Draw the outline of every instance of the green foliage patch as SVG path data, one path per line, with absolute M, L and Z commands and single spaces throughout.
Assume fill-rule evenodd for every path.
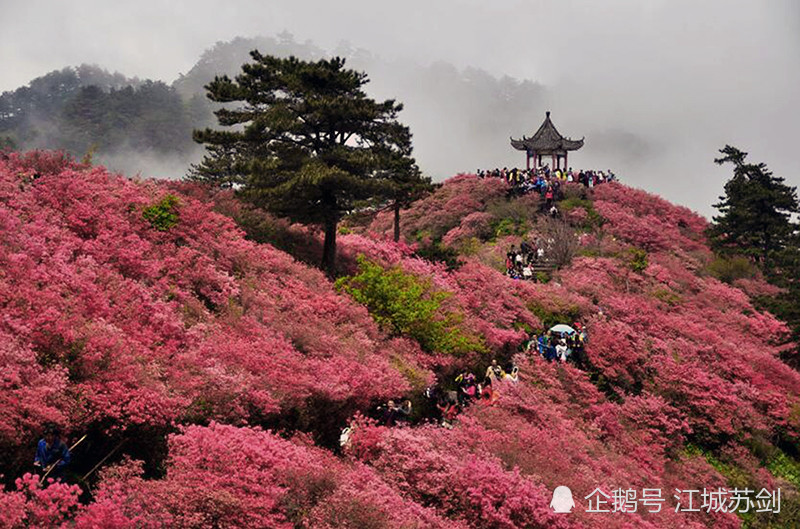
M 177 208 L 179 204 L 179 200 L 175 195 L 167 194 L 162 199 L 143 210 L 142 215 L 144 219 L 150 223 L 153 228 L 159 231 L 166 231 L 178 224 L 179 218 L 179 214 Z
M 405 272 L 398 266 L 387 269 L 361 255 L 358 258 L 358 272 L 355 276 L 339 278 L 336 282 L 337 289 L 347 293 L 357 301 L 367 307 L 374 320 L 384 328 L 396 334 L 413 337 L 425 351 L 459 355 L 474 351 L 485 352 L 487 348 L 480 337 L 465 330 L 460 326 L 463 317 L 460 313 L 443 308 L 443 304 L 452 294 L 445 291 L 436 290 L 428 279 L 423 279 Z
M 492 231 L 495 237 L 494 238 L 512 235 L 523 236 L 528 230 L 528 224 L 524 221 L 516 220 L 505 218 L 503 219 L 492 223 Z
M 580 318 L 580 308 L 575 305 L 571 305 L 559 311 L 550 311 L 538 304 L 530 303 L 526 307 L 541 321 L 544 330 L 548 329 L 557 324 L 563 323 L 570 324 Z
M 627 266 L 633 271 L 638 273 L 642 272 L 647 268 L 649 264 L 647 251 L 639 248 L 630 248 L 626 253 L 625 258 Z
M 664 287 L 662 288 L 657 288 L 652 291 L 652 296 L 657 299 L 671 306 L 675 306 L 681 303 L 682 297 L 669 288 Z
M 735 256 L 728 258 L 718 257 L 708 264 L 707 271 L 714 277 L 726 283 L 732 283 L 738 279 L 755 277 L 756 269 L 749 258 L 742 256 Z

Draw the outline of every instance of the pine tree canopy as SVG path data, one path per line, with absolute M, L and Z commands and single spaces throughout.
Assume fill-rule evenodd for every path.
M 396 119 L 403 106 L 392 99 L 378 102 L 368 97 L 362 88 L 368 81 L 366 74 L 346 68 L 344 59 L 337 58 L 314 61 L 268 56 L 252 51 L 253 62 L 242 65 L 242 72 L 233 80 L 226 76 L 217 77 L 206 86 L 209 99 L 224 105 L 215 113 L 223 130 L 206 129 L 193 132 L 195 141 L 206 145 L 208 152 L 201 164 L 193 168 L 191 178 L 237 188 L 244 197 L 273 212 L 298 222 L 324 224 L 326 236 L 323 264 L 331 273 L 335 251 L 335 227 L 341 216 L 363 201 L 394 197 L 399 184 L 393 182 L 394 178 L 417 180 L 421 178 L 412 157 L 410 130 Z
M 754 164 L 746 163 L 747 153 L 729 145 L 719 151 L 724 155 L 714 161 L 718 164 L 730 163 L 734 165 L 734 175 L 725 185 L 725 194 L 715 206 L 721 214 L 714 217 L 710 233 L 713 242 L 718 251 L 747 255 L 758 261 L 767 270 L 774 260 L 795 242 L 797 227 L 791 215 L 800 212 L 796 188 L 786 185 L 783 178 L 774 176 L 763 163 Z

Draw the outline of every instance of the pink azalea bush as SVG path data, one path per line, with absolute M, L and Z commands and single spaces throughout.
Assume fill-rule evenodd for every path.
M 599 186 L 594 189 L 593 204 L 596 211 L 604 218 L 608 225 L 604 227 L 607 231 L 631 243 L 650 249 L 661 250 L 671 248 L 680 248 L 686 250 L 695 250 L 704 248 L 703 233 L 707 225 L 706 220 L 684 207 L 675 206 L 651 194 L 615 183 Z
M 8 528 L 19 527 L 65 527 L 79 509 L 78 497 L 81 487 L 55 482 L 50 478 L 47 483 L 43 483 L 38 476 L 27 473 L 15 481 L 15 491 L 0 491 L 0 527 Z
M 207 427 L 193 426 L 170 438 L 170 456 L 165 479 L 145 480 L 141 478 L 141 464 L 131 461 L 107 470 L 94 501 L 77 516 L 76 527 L 160 527 L 165 525 L 184 527 L 264 527 L 274 528 L 311 527 L 315 528 L 356 527 L 380 521 L 387 528 L 415 528 L 458 527 L 437 515 L 434 510 L 406 501 L 373 471 L 361 465 L 346 465 L 324 451 L 292 442 L 255 428 L 240 428 L 213 423 Z
M 441 240 L 446 245 L 455 247 L 471 239 L 485 239 L 492 235 L 491 224 L 494 219 L 493 215 L 486 212 L 477 211 L 464 217 L 459 226 L 452 229 L 447 232 Z
M 212 213 L 206 205 L 182 195 L 177 200 L 177 224 L 165 231 L 156 230 L 141 213 L 166 194 L 155 182 L 135 183 L 97 168 L 89 169 L 65 162 L 60 170 L 46 171 L 15 155 L 0 164 L 0 255 L 0 296 L 3 306 L 0 335 L 14 338 L 3 341 L 0 352 L 7 366 L 1 377 L 0 443 L 14 445 L 37 434 L 44 422 L 55 422 L 70 430 L 103 424 L 119 430 L 139 423 L 160 427 L 185 418 L 239 422 L 306 405 L 310 398 L 346 403 L 351 409 L 408 390 L 409 384 L 388 359 L 405 358 L 413 364 L 420 351 L 409 344 L 390 340 L 377 328 L 364 308 L 337 293 L 321 272 L 302 265 L 272 247 L 247 242 L 229 218 Z
M 447 180 L 436 192 L 423 199 L 413 203 L 411 207 L 401 212 L 401 230 L 403 237 L 407 240 L 439 239 L 452 229 L 461 224 L 464 219 L 475 212 L 483 210 L 492 200 L 505 196 L 509 186 L 500 178 L 478 178 L 477 176 L 463 174 Z M 390 234 L 393 226 L 393 212 L 387 211 L 378 214 L 370 227 L 371 231 L 380 234 Z M 472 218 L 478 223 L 482 222 Z

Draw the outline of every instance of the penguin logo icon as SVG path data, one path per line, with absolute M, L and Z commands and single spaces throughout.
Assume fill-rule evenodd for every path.
M 571 491 L 567 486 L 558 486 L 554 491 L 552 500 L 549 507 L 556 513 L 570 513 L 575 506 Z

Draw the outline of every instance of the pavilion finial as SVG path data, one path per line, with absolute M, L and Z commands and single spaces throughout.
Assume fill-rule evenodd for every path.
M 549 119 L 550 113 L 549 109 L 547 112 L 546 110 L 546 117 L 548 117 Z

